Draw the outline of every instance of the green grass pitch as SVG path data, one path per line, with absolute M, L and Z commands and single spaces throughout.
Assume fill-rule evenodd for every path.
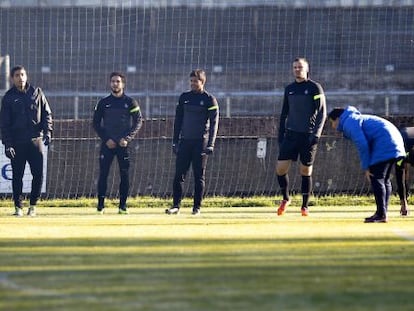
M 110 208 L 105 215 L 97 215 L 93 207 L 40 207 L 36 218 L 10 216 L 11 207 L 0 207 L 0 310 L 12 311 L 17 310 L 100 310 L 196 311 L 237 310 L 256 311 L 267 310 L 345 311 L 370 310 L 414 310 L 414 216 L 399 217 L 397 204 L 392 206 L 389 215 L 390 221 L 386 224 L 363 224 L 363 218 L 373 213 L 374 205 L 366 206 L 312 206 L 310 217 L 302 217 L 298 206 L 290 206 L 286 214 L 278 218 L 273 207 L 205 207 L 200 216 L 192 216 L 189 208 L 184 208 L 180 215 L 164 215 L 164 208 L 130 208 L 130 215 L 118 215 L 116 208 Z

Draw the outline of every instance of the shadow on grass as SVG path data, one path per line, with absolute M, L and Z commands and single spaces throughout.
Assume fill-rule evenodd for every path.
M 2 310 L 175 310 L 336 310 L 408 310 L 412 303 L 410 297 L 414 287 L 414 251 L 404 240 L 379 237 L 316 238 L 310 237 L 255 239 L 218 238 L 208 239 L 190 237 L 185 239 L 167 238 L 82 238 L 4 239 L 0 240 L 2 255 L 0 259 L 0 305 Z

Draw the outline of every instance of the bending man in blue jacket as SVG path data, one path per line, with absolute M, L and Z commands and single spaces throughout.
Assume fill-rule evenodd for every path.
M 353 105 L 346 108 L 335 108 L 329 113 L 328 118 L 333 129 L 343 133 L 343 137 L 352 140 L 358 150 L 361 162 L 361 167 L 365 171 L 365 175 L 370 182 L 374 193 L 377 209 L 374 215 L 365 219 L 365 223 L 387 222 L 387 212 L 389 200 L 392 190 L 390 176 L 393 165 L 396 161 L 405 157 L 405 152 L 403 139 L 398 129 L 389 121 L 374 115 L 361 114 Z

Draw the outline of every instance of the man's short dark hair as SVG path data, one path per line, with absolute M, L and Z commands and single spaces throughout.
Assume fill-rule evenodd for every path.
M 26 69 L 21 65 L 17 65 L 13 67 L 10 72 L 10 77 L 13 77 L 15 73 L 16 72 L 22 70 L 26 71 Z
M 191 70 L 190 77 L 195 77 L 199 80 L 203 82 L 203 85 L 206 81 L 206 74 L 204 70 L 200 69 L 196 69 L 192 71 Z
M 309 65 L 309 63 L 306 58 L 302 57 L 296 57 L 293 62 L 300 62 L 298 61 L 304 62 Z
M 328 119 L 332 120 L 336 120 L 337 119 L 341 116 L 345 109 L 343 108 L 334 108 L 328 115 Z
M 109 80 L 113 79 L 111 78 L 115 76 L 119 76 L 121 79 L 124 85 L 125 83 L 126 85 L 126 77 L 123 73 L 115 71 L 116 72 L 112 72 L 110 75 Z

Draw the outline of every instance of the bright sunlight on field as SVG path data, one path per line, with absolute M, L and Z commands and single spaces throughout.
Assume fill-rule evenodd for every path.
M 412 310 L 411 296 L 414 289 L 414 222 L 412 216 L 401 218 L 395 205 L 389 214 L 390 221 L 386 224 L 363 224 L 363 218 L 372 214 L 374 206 L 353 207 L 349 206 L 312 207 L 310 217 L 301 217 L 298 207 L 290 206 L 285 216 L 277 217 L 275 208 L 263 207 L 224 208 L 206 207 L 200 216 L 192 216 L 188 207 L 179 215 L 165 215 L 163 208 L 131 208 L 130 215 L 117 215 L 115 207 L 103 215 L 96 215 L 94 208 L 40 207 L 36 218 L 13 218 L 11 208 L 0 208 L 0 310 L 167 310 L 171 311 L 200 310 L 316 310 Z

